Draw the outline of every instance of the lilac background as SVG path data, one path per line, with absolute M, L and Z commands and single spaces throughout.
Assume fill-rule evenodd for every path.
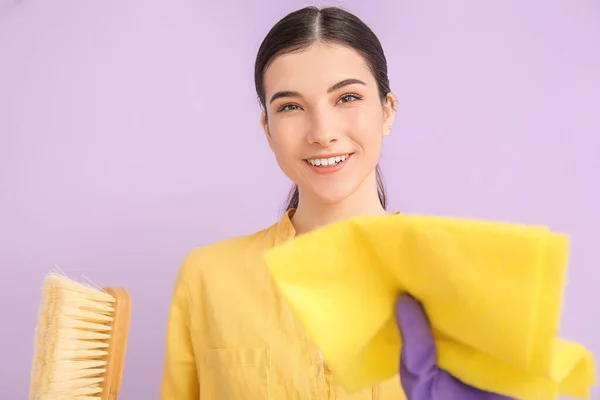
M 28 389 L 33 335 L 42 278 L 56 264 L 73 277 L 86 276 L 99 285 L 120 285 L 130 289 L 135 306 L 121 400 L 158 398 L 166 320 L 174 277 L 183 258 L 195 246 L 263 228 L 276 220 L 289 185 L 271 155 L 259 125 L 259 110 L 253 90 L 253 58 L 260 41 L 272 24 L 286 13 L 307 4 L 303 1 L 78 0 L 0 0 L 0 281 L 4 283 L 0 296 L 4 307 L 0 335 L 0 398 L 24 399 Z M 600 254 L 598 250 L 600 218 L 600 2 L 596 0 L 477 1 L 457 0 L 440 2 L 355 0 L 334 2 L 355 12 L 371 25 L 383 42 L 389 61 L 392 86 L 399 99 L 399 111 L 392 135 L 386 140 L 382 164 L 394 210 L 545 224 L 572 235 L 572 257 L 562 334 L 600 354 Z

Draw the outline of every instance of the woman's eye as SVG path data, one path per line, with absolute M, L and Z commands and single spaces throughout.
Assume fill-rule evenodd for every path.
M 279 112 L 284 111 L 293 111 L 298 110 L 301 108 L 297 105 L 293 104 L 286 104 L 278 109 Z
M 360 100 L 361 97 L 359 95 L 353 94 L 347 94 L 343 96 L 342 96 L 339 101 L 341 103 L 345 103 L 352 102 L 358 100 Z

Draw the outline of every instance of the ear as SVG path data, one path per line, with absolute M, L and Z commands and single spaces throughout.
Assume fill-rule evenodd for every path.
M 272 148 L 272 140 L 269 129 L 268 122 L 268 118 L 266 112 L 267 111 L 263 111 L 261 115 L 261 125 L 262 127 L 270 147 Z
M 395 120 L 395 114 L 397 106 L 397 99 L 391 92 L 387 94 L 385 102 L 383 106 L 383 117 L 384 115 L 383 124 L 383 137 L 387 136 L 390 132 L 392 127 Z

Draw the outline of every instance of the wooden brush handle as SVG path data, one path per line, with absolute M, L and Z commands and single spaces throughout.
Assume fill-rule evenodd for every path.
M 123 372 L 126 353 L 131 312 L 131 299 L 129 294 L 125 289 L 108 287 L 102 289 L 116 298 L 114 315 L 108 350 L 107 366 L 102 387 L 101 400 L 116 400 L 121 386 Z

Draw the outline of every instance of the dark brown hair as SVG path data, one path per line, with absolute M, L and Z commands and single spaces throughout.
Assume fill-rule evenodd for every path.
M 255 63 L 255 81 L 256 91 L 261 105 L 266 111 L 266 104 L 264 84 L 264 72 L 276 57 L 283 54 L 300 51 L 317 42 L 343 45 L 351 48 L 358 52 L 365 60 L 377 82 L 380 97 L 383 103 L 390 91 L 390 87 L 387 69 L 387 61 L 379 39 L 367 25 L 355 15 L 338 7 L 319 8 L 311 6 L 290 13 L 274 25 L 264 39 L 258 51 Z M 377 165 L 376 174 L 379 199 L 384 210 L 387 206 L 387 198 L 382 173 Z M 288 197 L 286 209 L 298 208 L 299 200 L 299 188 L 295 184 Z

